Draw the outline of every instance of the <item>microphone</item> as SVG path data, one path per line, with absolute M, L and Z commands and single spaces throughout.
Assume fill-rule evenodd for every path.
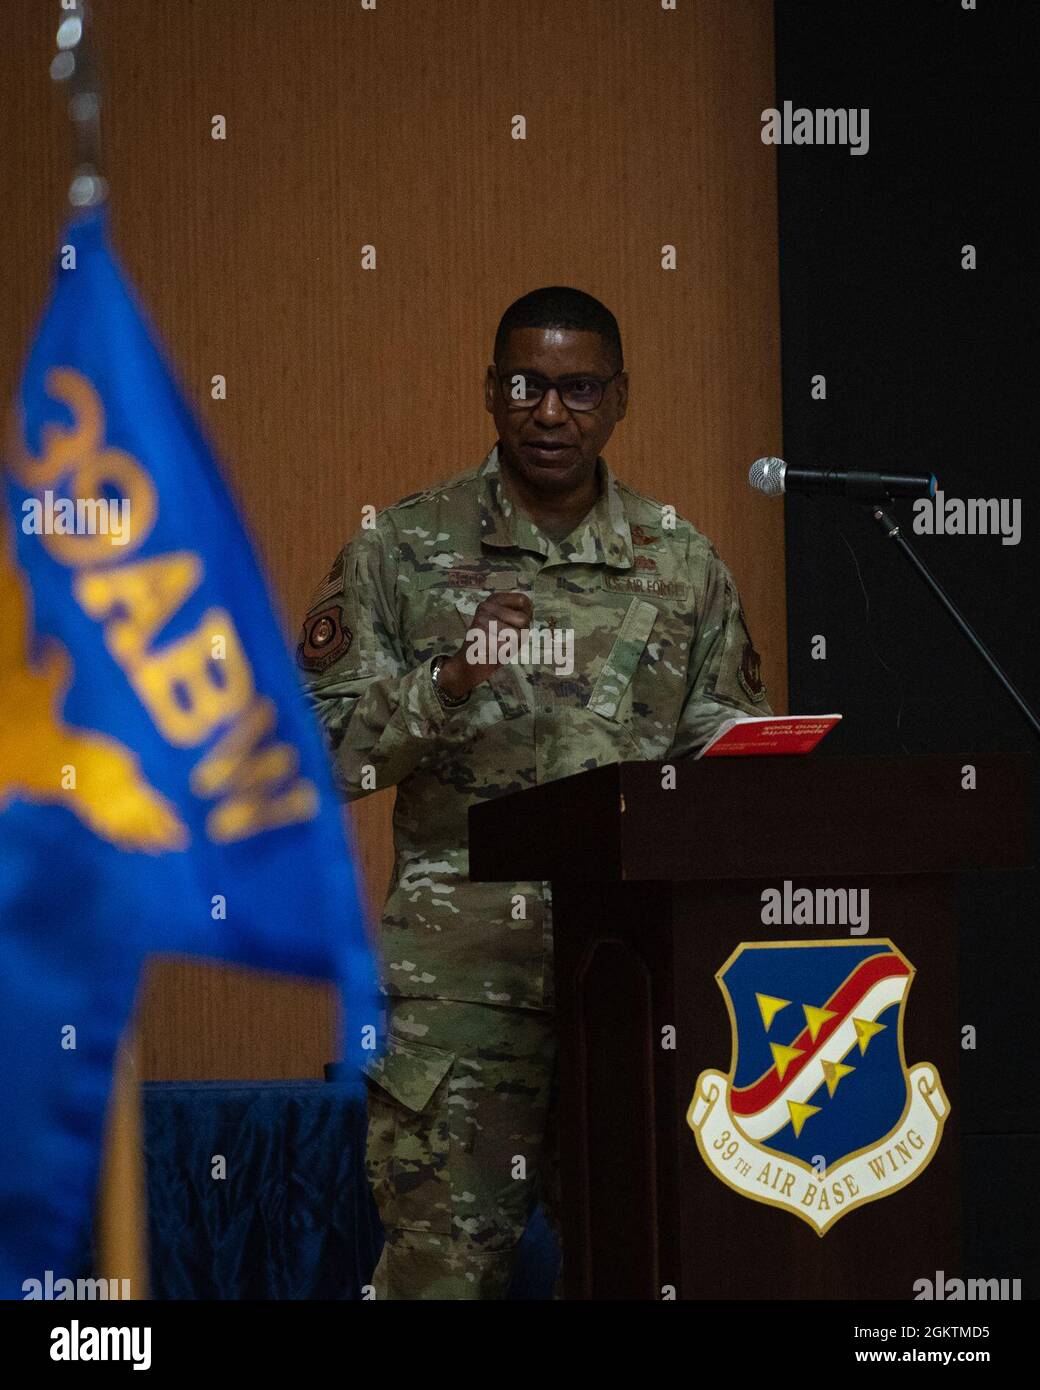
M 937 485 L 936 475 L 908 475 L 873 472 L 793 468 L 782 459 L 769 457 L 756 460 L 749 470 L 748 481 L 751 486 L 769 496 L 777 496 L 787 492 L 810 494 L 818 493 L 837 494 L 861 502 L 885 501 L 897 496 L 934 497 Z

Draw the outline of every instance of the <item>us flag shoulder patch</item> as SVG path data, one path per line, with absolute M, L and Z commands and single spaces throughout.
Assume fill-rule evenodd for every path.
M 342 552 L 326 577 L 311 595 L 307 605 L 308 612 L 316 608 L 327 600 L 334 597 L 340 592 L 342 587 L 344 566 Z

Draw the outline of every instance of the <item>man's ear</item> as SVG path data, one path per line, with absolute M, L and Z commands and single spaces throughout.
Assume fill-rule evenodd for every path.
M 627 412 L 629 380 L 627 372 L 622 372 L 617 379 L 618 405 L 617 413 L 616 417 L 619 421 L 624 418 Z
M 485 381 L 485 407 L 488 412 L 493 414 L 494 410 L 494 395 L 496 383 L 495 365 L 488 365 Z

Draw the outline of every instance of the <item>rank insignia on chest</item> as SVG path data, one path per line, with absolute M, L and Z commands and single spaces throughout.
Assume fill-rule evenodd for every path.
M 642 548 L 659 545 L 659 536 L 653 534 L 639 524 L 630 524 L 630 530 L 633 546 Z
M 297 648 L 297 659 L 299 667 L 311 671 L 324 671 L 348 650 L 353 640 L 353 633 L 343 620 L 343 610 L 341 605 L 335 604 L 309 615 L 304 623 L 300 642 Z
M 903 1018 L 914 969 L 889 939 L 741 944 L 716 976 L 730 1016 L 732 1060 L 729 1075 L 711 1069 L 700 1073 L 686 1116 L 703 1160 L 720 1180 L 747 1198 L 790 1211 L 823 1236 L 841 1216 L 905 1186 L 924 1171 L 937 1149 L 950 1108 L 937 1069 L 927 1061 L 908 1067 L 903 1052 Z

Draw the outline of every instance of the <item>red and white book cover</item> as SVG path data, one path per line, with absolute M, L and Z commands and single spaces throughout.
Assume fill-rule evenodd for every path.
M 736 717 L 724 723 L 695 757 L 801 755 L 809 753 L 843 717 L 839 713 L 826 715 L 756 716 Z

